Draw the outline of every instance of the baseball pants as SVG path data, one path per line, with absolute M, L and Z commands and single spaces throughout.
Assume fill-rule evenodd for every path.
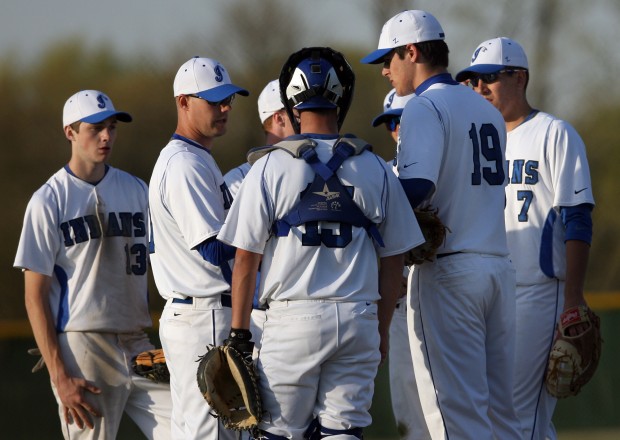
M 547 392 L 544 383 L 546 368 L 555 333 L 556 323 L 563 309 L 564 297 L 564 282 L 551 279 L 548 283 L 526 286 L 517 285 L 516 307 L 516 364 L 514 397 L 516 410 L 524 431 L 524 439 L 541 440 L 549 439 L 556 440 L 556 434 L 552 422 L 552 418 L 557 400 Z
M 173 406 L 172 417 L 172 438 L 180 440 L 198 439 L 203 440 L 233 440 L 238 438 L 238 434 L 224 428 L 218 420 L 209 414 L 210 408 L 199 390 L 196 378 L 199 357 L 205 354 L 209 345 L 221 345 L 228 335 L 231 321 L 231 308 L 222 306 L 219 298 L 194 298 L 191 304 L 176 303 L 171 300 L 167 301 L 160 319 L 160 338 L 170 372 L 170 382 Z
M 515 271 L 508 257 L 469 253 L 458 253 L 417 266 L 409 282 L 409 332 L 414 369 L 422 406 L 432 439 L 507 440 L 522 439 L 521 427 L 514 408 L 513 397 L 515 343 Z
M 367 427 L 371 422 L 370 410 L 374 389 L 374 382 L 380 360 L 377 304 L 370 302 L 338 302 L 318 300 L 299 300 L 295 301 L 270 301 L 263 333 L 261 350 L 257 363 L 264 410 L 271 416 L 261 421 L 259 428 L 275 435 L 300 440 L 313 419 L 317 417 L 322 427 L 334 430 L 342 430 Z M 345 438 L 346 434 L 332 437 Z
M 426 426 L 414 374 L 407 327 L 407 297 L 399 298 L 392 320 L 390 328 L 389 369 L 389 378 L 392 407 L 400 440 L 423 440 L 430 439 L 430 435 Z
M 111 439 L 116 438 L 123 414 L 126 412 L 148 439 L 168 439 L 170 435 L 171 396 L 168 384 L 157 383 L 135 374 L 131 366 L 132 357 L 143 351 L 153 349 L 147 334 L 143 332 L 124 334 L 85 332 L 67 332 L 58 334 L 58 341 L 66 367 L 72 376 L 83 378 L 101 389 L 101 394 L 84 393 L 86 400 L 101 413 L 102 417 L 89 416 L 94 422 L 94 429 L 85 428 L 81 429 L 74 423 L 69 425 L 64 421 L 63 408 L 53 383 L 52 388 L 59 406 L 59 413 L 64 439 Z

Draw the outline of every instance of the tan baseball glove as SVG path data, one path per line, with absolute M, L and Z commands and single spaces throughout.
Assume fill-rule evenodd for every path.
M 170 376 L 163 349 L 155 349 L 142 352 L 132 358 L 132 367 L 135 373 L 155 382 L 160 382 L 169 383 L 170 379 Z
M 405 254 L 405 264 L 409 266 L 413 264 L 419 265 L 427 261 L 432 261 L 437 253 L 437 249 L 445 242 L 446 235 L 449 230 L 441 221 L 437 214 L 438 210 L 429 207 L 425 208 L 416 208 L 414 211 L 416 218 L 426 241 L 420 245 L 412 249 Z
M 258 387 L 258 377 L 251 358 L 245 357 L 233 347 L 228 345 L 210 347 L 205 355 L 200 358 L 197 373 L 197 380 L 200 391 L 212 410 L 212 415 L 220 420 L 227 429 L 236 430 L 253 430 L 261 420 L 262 412 L 262 403 Z
M 581 305 L 567 310 L 561 315 L 558 325 L 555 340 L 549 358 L 546 375 L 546 387 L 549 393 L 557 398 L 563 398 L 577 395 L 584 385 L 588 383 L 593 376 L 597 368 L 601 354 L 602 342 L 599 317 L 590 309 L 586 306 Z M 569 336 L 567 332 L 568 327 L 584 323 L 588 328 L 576 336 Z

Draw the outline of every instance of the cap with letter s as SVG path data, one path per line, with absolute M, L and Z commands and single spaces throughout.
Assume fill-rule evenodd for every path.
M 66 102 L 63 109 L 63 127 L 65 127 L 79 121 L 94 124 L 99 123 L 112 116 L 116 116 L 117 120 L 123 122 L 132 122 L 132 117 L 128 113 L 116 110 L 110 98 L 102 92 L 95 90 L 82 90 L 71 96 Z
M 461 82 L 471 78 L 472 74 L 484 74 L 495 73 L 507 68 L 512 68 L 529 70 L 527 57 L 524 50 L 521 45 L 514 40 L 504 37 L 498 37 L 483 42 L 477 47 L 472 56 L 471 63 L 469 67 L 459 72 L 455 77 L 456 81 Z
M 383 107 L 384 111 L 372 120 L 372 126 L 376 127 L 392 118 L 401 116 L 406 103 L 415 96 L 415 93 L 410 94 L 405 96 L 401 96 L 397 94 L 395 89 L 393 89 L 389 92 L 388 92 L 384 99 Z
M 227 71 L 221 63 L 214 59 L 203 57 L 193 57 L 184 63 L 179 69 L 175 77 L 173 86 L 174 96 L 187 95 L 195 94 L 204 99 L 209 101 L 216 102 L 221 101 L 236 93 L 245 96 L 249 95 L 248 91 L 240 87 L 233 84 Z
M 375 64 L 383 62 L 383 58 L 391 51 L 395 48 L 412 43 L 418 43 L 437 40 L 445 40 L 445 34 L 439 22 L 433 15 L 428 12 L 420 10 L 406 10 L 394 16 L 385 23 L 382 29 L 379 40 L 378 49 L 369 54 L 361 60 L 362 63 L 369 64 Z

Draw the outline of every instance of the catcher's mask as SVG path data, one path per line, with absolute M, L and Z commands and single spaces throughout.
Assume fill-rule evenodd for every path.
M 338 128 L 342 126 L 352 100 L 355 81 L 355 75 L 350 65 L 342 54 L 328 47 L 308 47 L 292 54 L 283 66 L 279 79 L 281 98 L 296 133 L 300 134 L 300 126 L 293 113 L 293 108 L 299 110 L 324 109 L 338 109 Z

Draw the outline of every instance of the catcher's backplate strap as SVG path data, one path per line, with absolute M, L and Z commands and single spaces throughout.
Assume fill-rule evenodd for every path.
M 271 147 L 255 150 L 257 154 L 263 155 L 278 148 L 286 151 L 294 157 L 304 159 L 312 168 L 316 174 L 314 180 L 302 194 L 300 201 L 291 211 L 274 222 L 272 230 L 276 236 L 281 237 L 288 235 L 291 227 L 312 222 L 324 221 L 350 224 L 357 227 L 364 227 L 380 247 L 385 246 L 376 224 L 366 217 L 360 208 L 354 201 L 352 195 L 353 188 L 345 187 L 339 179 L 336 173 L 344 161 L 351 156 L 359 154 L 366 150 L 371 150 L 371 146 L 364 141 L 351 135 L 345 135 L 334 144 L 333 155 L 327 163 L 320 162 L 315 149 L 317 143 L 303 136 L 293 136 Z

